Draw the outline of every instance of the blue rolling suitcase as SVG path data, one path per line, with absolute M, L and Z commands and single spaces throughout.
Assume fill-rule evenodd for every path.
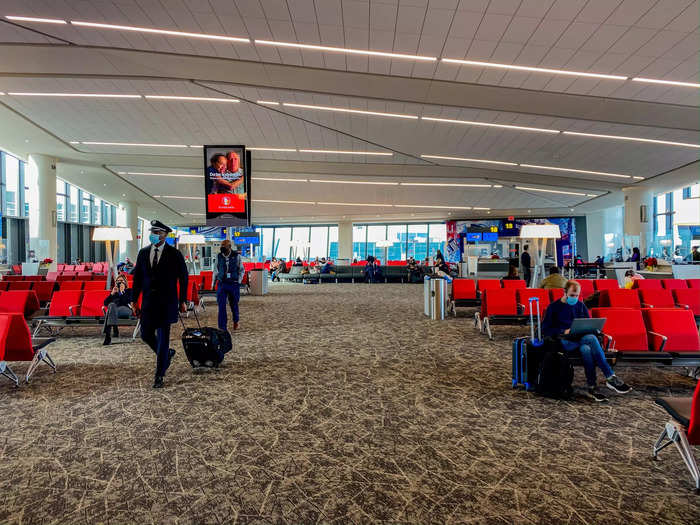
M 541 322 L 539 310 L 539 299 L 535 297 L 529 298 L 530 322 L 530 337 L 521 337 L 514 339 L 512 351 L 512 385 L 514 389 L 519 385 L 523 385 L 527 391 L 534 390 L 540 360 L 541 360 L 543 341 L 541 334 Z M 537 314 L 537 338 L 535 338 L 535 316 L 533 310 L 533 303 L 536 302 Z

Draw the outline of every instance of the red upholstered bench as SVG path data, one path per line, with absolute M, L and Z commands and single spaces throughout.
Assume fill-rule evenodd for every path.
M 475 313 L 475 326 L 479 328 L 482 333 L 486 333 L 490 339 L 493 339 L 493 334 L 491 329 L 491 325 L 520 325 L 527 319 L 519 307 L 516 289 L 488 288 L 483 291 L 481 298 L 481 311 Z
M 608 289 L 601 291 L 599 304 L 604 307 L 606 306 L 620 308 L 633 308 L 637 309 L 642 308 L 637 290 L 625 289 Z
M 456 317 L 456 307 L 473 307 L 478 306 L 482 303 L 477 296 L 476 283 L 474 280 L 466 278 L 456 278 L 452 280 L 451 298 L 451 310 Z
M 0 317 L 0 374 L 14 382 L 17 387 L 19 383 L 18 378 L 9 366 L 8 362 L 20 361 L 31 362 L 25 375 L 25 382 L 29 382 L 32 375 L 41 362 L 48 364 L 55 372 L 56 368 L 46 349 L 47 345 L 55 339 L 38 339 L 32 340 L 27 324 L 22 314 L 16 313 L 2 313 Z
M 651 289 L 661 289 L 662 287 L 661 280 L 657 279 L 638 279 L 633 282 L 632 289 L 642 289 L 646 290 Z
M 519 289 L 523 289 L 527 288 L 527 284 L 526 284 L 525 280 L 517 279 L 502 279 L 502 287 L 505 289 L 512 289 L 510 288 Z
M 596 291 L 615 289 L 619 289 L 619 284 L 617 280 L 613 279 L 595 279 L 593 281 L 594 287 Z
M 664 289 L 657 289 L 655 290 L 639 290 L 639 296 L 642 308 L 674 308 L 676 304 L 670 290 Z
M 667 290 L 680 289 L 686 289 L 688 286 L 686 280 L 680 279 L 661 279 L 662 287 Z
M 36 293 L 32 290 L 26 290 L 24 291 L 9 291 L 3 292 L 0 296 L 0 313 L 20 313 L 28 318 L 40 309 L 40 305 Z

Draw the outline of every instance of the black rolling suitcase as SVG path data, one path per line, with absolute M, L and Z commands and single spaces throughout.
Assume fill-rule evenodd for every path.
M 512 387 L 515 388 L 519 385 L 524 386 L 526 390 L 531 391 L 535 389 L 538 372 L 542 358 L 544 354 L 543 349 L 544 342 L 541 335 L 541 322 L 539 310 L 539 298 L 533 297 L 529 299 L 530 319 L 530 337 L 521 337 L 514 339 L 512 353 Z M 533 311 L 533 303 L 536 303 L 537 313 L 537 338 L 535 338 L 535 317 Z
M 194 314 L 197 321 L 197 328 L 186 328 L 180 315 L 180 320 L 183 325 L 182 344 L 188 360 L 193 368 L 205 367 L 207 362 L 211 363 L 211 368 L 218 368 L 223 360 L 226 353 L 232 349 L 232 339 L 230 334 L 226 331 L 211 327 L 201 327 L 195 310 Z

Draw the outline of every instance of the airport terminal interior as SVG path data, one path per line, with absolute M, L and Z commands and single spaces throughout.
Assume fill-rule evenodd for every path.
M 470 523 L 475 524 L 700 524 L 700 0 L 0 0 L 0 524 Z

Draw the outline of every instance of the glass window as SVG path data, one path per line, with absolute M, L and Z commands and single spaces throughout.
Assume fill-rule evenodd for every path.
M 101 210 L 102 202 L 99 197 L 94 197 L 94 200 L 92 210 L 92 214 L 91 223 L 98 225 L 101 223 Z
M 66 221 L 66 204 L 65 183 L 62 181 L 57 181 L 57 221 Z
M 273 250 L 273 256 L 287 260 L 291 258 L 290 248 L 291 248 L 291 227 L 277 227 L 275 230 L 275 238 Z
M 367 256 L 371 255 L 378 258 L 384 262 L 384 248 L 375 246 L 377 242 L 386 240 L 386 225 L 369 225 L 367 228 Z
M 444 244 L 446 241 L 446 225 L 443 223 L 434 223 L 429 225 L 429 256 L 434 256 L 439 249 L 444 254 Z
M 408 247 L 407 253 L 409 257 L 413 257 L 418 260 L 422 260 L 427 257 L 428 239 L 428 228 L 427 224 L 422 224 L 418 225 L 408 225 L 408 233 L 407 237 Z
M 338 259 L 338 226 L 329 226 L 328 229 L 329 246 L 328 251 L 329 251 L 328 256 L 333 260 Z
M 388 249 L 388 260 L 406 260 L 406 242 L 407 226 L 403 224 L 401 225 L 388 225 L 387 230 L 387 240 L 394 242 Z
M 19 178 L 19 171 L 20 161 L 16 158 L 5 153 L 3 156 L 5 160 L 5 194 L 6 216 L 18 216 L 19 212 L 18 206 Z
M 260 233 L 261 239 L 262 254 L 264 259 L 269 259 L 272 257 L 273 249 L 273 238 L 274 228 L 257 228 L 257 231 Z
M 78 222 L 78 188 L 68 184 L 69 190 L 68 194 L 69 198 L 69 206 L 67 220 L 69 222 Z
M 82 196 L 82 200 L 80 222 L 83 223 L 90 223 L 91 207 L 91 195 L 85 192 L 81 192 Z
M 294 257 L 300 257 L 303 259 L 307 259 L 309 249 L 308 245 L 309 241 L 309 227 L 297 226 L 292 227 L 292 253 Z
M 318 227 L 310 227 L 310 240 L 311 244 L 309 257 L 313 259 L 317 257 L 321 258 L 328 256 L 328 226 L 322 226 Z
M 366 251 L 367 227 L 363 225 L 359 226 L 353 225 L 353 259 L 363 260 L 366 256 Z

